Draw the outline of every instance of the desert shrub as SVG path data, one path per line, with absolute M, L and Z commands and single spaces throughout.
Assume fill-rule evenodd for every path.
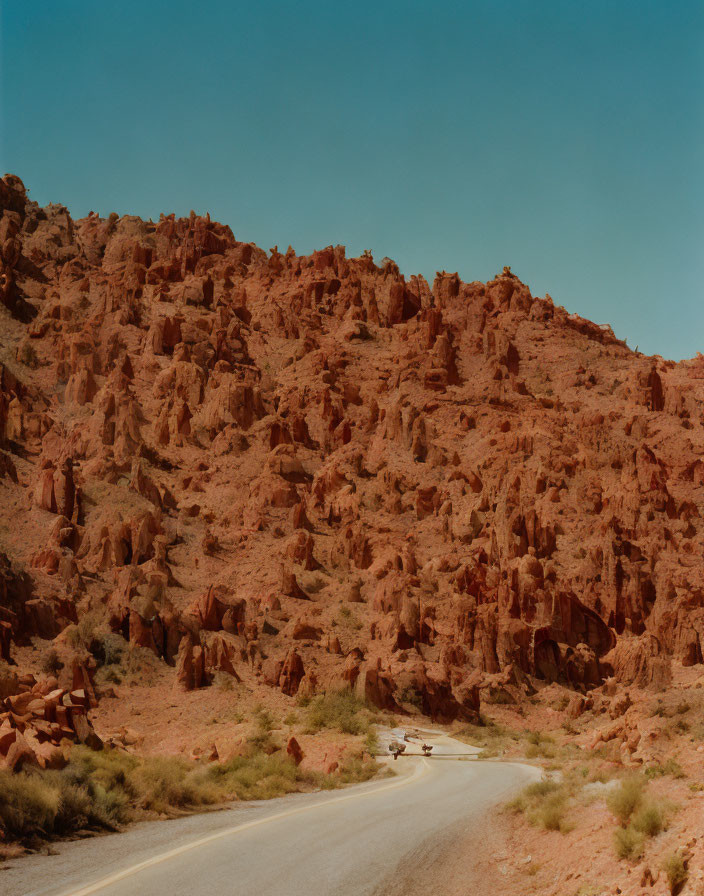
M 688 875 L 683 857 L 678 851 L 669 855 L 663 862 L 662 866 L 667 878 L 671 893 L 675 895 L 687 880 Z
M 55 833 L 61 836 L 84 828 L 116 830 L 122 823 L 130 819 L 131 815 L 129 808 L 127 795 L 121 788 L 107 790 L 99 784 L 90 782 L 82 786 L 74 784 L 58 774 L 56 779 L 60 789 L 60 800 L 55 823 Z
M 378 767 L 373 760 L 366 760 L 359 757 L 353 757 L 345 762 L 338 771 L 336 776 L 338 784 L 346 784 L 359 783 L 367 781 L 374 777 L 378 771 Z
M 205 779 L 214 785 L 221 798 L 240 799 L 246 800 L 271 798 L 306 788 L 311 788 L 321 783 L 321 776 L 313 772 L 302 769 L 282 754 L 274 754 L 250 753 L 252 754 L 235 757 L 227 763 L 210 765 L 204 773 Z
M 525 795 L 529 798 L 533 798 L 535 797 L 542 798 L 553 794 L 559 790 L 560 786 L 556 781 L 549 779 L 542 779 L 529 785 L 525 789 Z
M 667 776 L 668 775 L 675 778 L 680 779 L 685 777 L 685 773 L 680 765 L 676 760 L 669 758 L 664 764 L 660 764 L 648 767 L 645 771 L 646 778 L 651 779 Z
M 75 649 L 92 652 L 95 647 L 109 631 L 99 610 L 91 610 L 81 614 L 78 623 L 67 626 L 64 632 L 64 637 L 69 645 Z
M 350 627 L 355 630 L 358 631 L 363 628 L 363 624 L 352 611 L 350 607 L 346 605 L 342 605 L 339 609 L 339 614 L 338 621 L 340 625 Z
M 420 711 L 422 710 L 422 695 L 415 687 L 407 686 L 400 690 L 396 697 L 398 704 L 408 704 Z
M 454 737 L 465 742 L 482 748 L 481 757 L 488 757 L 497 755 L 508 747 L 520 742 L 520 734 L 480 715 L 479 724 L 466 724 L 453 733 Z
M 311 595 L 317 594 L 327 586 L 329 582 L 327 577 L 316 572 L 310 573 L 304 572 L 301 574 L 296 573 L 302 588 L 307 593 Z
M 120 665 L 124 662 L 125 655 L 128 649 L 128 645 L 123 637 L 112 632 L 98 632 L 91 644 L 91 650 L 94 657 L 98 660 L 99 664 L 108 666 L 113 665 Z
M 213 678 L 213 684 L 218 690 L 227 692 L 235 690 L 235 681 L 231 675 L 223 672 L 216 672 Z
M 219 795 L 198 779 L 198 767 L 179 757 L 164 756 L 150 757 L 139 757 L 113 750 L 95 752 L 79 747 L 72 751 L 70 764 L 59 774 L 68 782 L 85 790 L 95 805 L 96 817 L 106 824 L 118 824 L 128 820 L 135 810 L 166 812 L 205 805 L 218 801 Z
M 543 779 L 527 786 L 507 807 L 509 811 L 524 815 L 530 823 L 547 830 L 558 831 L 565 833 L 571 829 L 566 818 L 570 800 L 574 796 L 578 786 L 571 778 L 560 782 L 549 779 Z
M 39 365 L 39 361 L 37 353 L 33 345 L 26 342 L 24 342 L 19 349 L 17 358 L 18 362 L 33 369 L 37 368 Z
M 15 775 L 3 770 L 0 774 L 0 827 L 6 839 L 27 840 L 52 833 L 53 823 L 59 809 L 60 795 L 59 789 L 38 775 L 23 774 Z
M 644 841 L 644 835 L 630 826 L 626 827 L 618 827 L 614 833 L 614 845 L 617 856 L 622 859 L 636 859 L 642 854 Z
M 41 670 L 46 674 L 56 676 L 60 670 L 64 667 L 64 663 L 61 660 L 56 649 L 51 647 L 44 655 L 41 662 Z
M 635 830 L 649 837 L 654 837 L 661 833 L 665 826 L 665 818 L 664 813 L 660 805 L 655 802 L 651 801 L 646 803 L 636 810 L 632 818 L 632 824 Z
M 644 787 L 643 782 L 639 777 L 633 776 L 623 780 L 617 788 L 608 795 L 607 802 L 608 808 L 615 816 L 623 827 L 627 826 L 634 812 L 640 805 L 642 800 Z
M 196 776 L 187 762 L 175 757 L 148 757 L 129 774 L 129 786 L 136 795 L 139 808 L 162 812 L 166 812 L 170 809 L 182 809 L 216 803 L 220 797 L 218 791 L 205 780 Z
M 71 763 L 63 771 L 46 771 L 32 770 L 13 775 L 6 771 L 0 772 L 0 831 L 5 839 L 28 843 L 35 840 L 65 836 L 83 829 L 114 829 L 131 816 L 128 810 L 129 795 L 117 784 L 115 789 L 104 786 Z
M 107 790 L 100 785 L 96 784 L 93 789 L 94 799 L 94 808 L 103 825 L 110 828 L 115 828 L 130 818 L 131 814 L 128 794 L 121 788 Z
M 275 721 L 272 715 L 261 706 L 254 711 L 254 717 L 256 724 L 256 728 L 247 738 L 247 742 L 250 752 L 262 752 L 268 754 L 272 754 L 276 752 L 280 749 L 280 743 L 272 736 L 272 732 L 275 727 Z
M 613 779 L 613 774 L 612 769 L 604 768 L 591 769 L 593 770 L 586 769 L 582 770 L 586 777 L 588 774 L 588 781 L 591 783 L 606 783 Z
M 67 781 L 61 781 L 59 801 L 55 818 L 55 824 L 61 830 L 69 830 L 73 827 L 79 829 L 87 826 L 93 815 L 93 809 L 91 797 L 89 791 L 85 788 Z
M 565 820 L 566 808 L 566 796 L 561 793 L 556 793 L 546 801 L 536 812 L 536 820 L 539 825 L 547 830 L 566 832 L 567 828 Z
M 529 744 L 540 746 L 546 744 L 554 744 L 554 739 L 540 731 L 529 731 L 526 737 Z
M 554 741 L 552 737 L 546 735 L 539 731 L 531 731 L 526 735 L 527 745 L 525 752 L 526 758 L 535 758 L 539 757 L 554 758 L 556 754 Z
M 72 750 L 69 765 L 60 773 L 73 783 L 85 786 L 92 786 L 99 785 L 107 791 L 120 789 L 132 797 L 136 796 L 136 792 L 131 788 L 130 775 L 140 762 L 138 758 L 130 754 L 120 752 L 116 750 L 107 750 L 96 752 L 83 747 L 77 747 Z
M 525 750 L 525 756 L 530 759 L 539 758 L 554 758 L 556 754 L 554 748 L 549 746 L 544 745 L 528 744 Z
M 269 731 L 259 728 L 247 737 L 246 742 L 248 747 L 253 751 L 263 752 L 270 755 L 280 749 L 280 744 L 274 739 Z
M 334 692 L 329 692 L 314 698 L 308 707 L 306 729 L 306 733 L 316 733 L 326 728 L 338 730 L 344 733 L 355 735 L 366 734 L 370 729 L 371 724 L 378 718 L 378 713 L 349 690 L 342 690 Z

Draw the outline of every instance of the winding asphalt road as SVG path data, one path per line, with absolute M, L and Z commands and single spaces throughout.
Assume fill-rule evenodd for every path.
M 526 765 L 472 760 L 474 749 L 444 736 L 432 736 L 433 756 L 409 755 L 391 763 L 399 777 L 371 782 L 342 791 L 295 796 L 177 820 L 140 824 L 123 833 L 57 845 L 57 855 L 21 858 L 0 869 L 0 893 L 16 896 L 229 896 L 366 896 L 386 893 L 398 874 L 409 875 L 411 862 L 423 855 L 423 843 L 437 842 L 444 832 L 478 824 L 482 816 L 522 786 L 540 776 L 540 772 Z M 418 753 L 418 742 L 408 744 L 407 753 Z

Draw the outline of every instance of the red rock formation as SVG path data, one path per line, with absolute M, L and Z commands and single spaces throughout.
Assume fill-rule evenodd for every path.
M 86 609 L 113 632 L 177 668 L 169 674 L 190 689 L 207 686 L 217 671 L 240 678 L 246 687 L 276 687 L 289 696 L 344 684 L 384 708 L 412 703 L 436 719 L 475 718 L 482 693 L 516 701 L 543 682 L 558 681 L 585 692 L 613 676 L 616 682 L 658 687 L 668 680 L 670 664 L 700 665 L 704 658 L 704 404 L 701 360 L 674 363 L 633 353 L 612 332 L 533 295 L 508 268 L 484 285 L 441 271 L 431 288 L 422 277 L 403 277 L 394 262 L 348 257 L 341 246 L 304 256 L 261 251 L 205 216 L 163 217 L 156 225 L 133 217 L 73 221 L 66 208 L 36 206 L 17 177 L 0 180 L 0 336 L 14 361 L 0 364 L 0 512 L 8 561 L 0 556 L 0 656 L 7 661 L 40 653 L 30 639 L 51 640 Z
M 287 655 L 283 663 L 279 677 L 278 684 L 284 694 L 291 696 L 296 694 L 305 673 L 302 659 L 295 649 L 291 649 Z
M 194 644 L 190 638 L 186 637 L 182 641 L 179 649 L 176 668 L 177 681 L 185 690 L 189 691 L 203 687 L 209 683 L 209 677 L 206 671 L 204 650 L 200 644 Z
M 33 676 L 25 676 L 22 682 L 17 681 L 11 693 L 0 699 L 0 766 L 15 771 L 28 767 L 51 768 L 62 768 L 67 762 L 65 747 L 71 742 L 80 742 L 95 750 L 102 749 L 102 742 L 95 732 L 88 716 L 89 709 L 95 699 L 94 690 L 89 696 L 83 688 L 69 691 L 55 687 L 56 680 L 36 681 Z

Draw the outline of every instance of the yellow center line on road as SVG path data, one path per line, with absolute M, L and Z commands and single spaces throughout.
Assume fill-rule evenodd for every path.
M 355 793 L 280 812 L 276 814 L 234 826 L 173 849 L 106 877 L 94 883 L 77 890 L 66 891 L 62 896 L 90 896 L 141 871 L 167 861 L 189 851 L 212 842 L 268 823 L 316 809 L 338 804 L 342 802 L 359 799 L 379 793 L 403 787 L 415 782 L 426 775 L 432 766 L 423 758 L 416 771 L 408 778 L 359 793 Z

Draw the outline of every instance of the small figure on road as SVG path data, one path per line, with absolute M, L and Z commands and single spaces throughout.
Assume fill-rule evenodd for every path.
M 404 752 L 406 748 L 405 744 L 400 743 L 397 741 L 392 741 L 388 747 L 389 751 L 393 753 L 395 760 Z
M 433 746 L 424 743 L 422 746 L 423 755 L 428 756 L 430 755 L 433 748 Z

